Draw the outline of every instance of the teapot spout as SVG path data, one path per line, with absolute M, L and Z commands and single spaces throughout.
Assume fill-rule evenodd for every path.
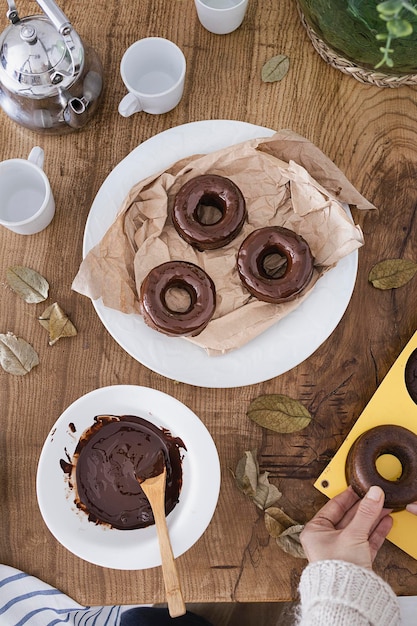
M 102 90 L 103 83 L 101 74 L 97 71 L 91 69 L 85 76 L 83 84 L 83 93 L 82 97 L 69 97 L 69 94 L 62 92 L 63 101 L 67 97 L 64 113 L 64 120 L 69 126 L 76 129 L 80 128 L 86 124 L 91 113 L 91 109 L 97 102 Z
M 61 90 L 61 98 L 64 108 L 63 118 L 66 124 L 72 128 L 77 129 L 82 128 L 88 121 L 92 111 L 95 107 L 102 90 L 103 83 L 101 74 L 98 71 L 90 70 L 84 78 L 83 87 L 83 95 L 79 97 L 70 96 L 68 92 Z
M 89 117 L 87 110 L 87 103 L 84 98 L 77 98 L 73 97 L 68 100 L 66 108 L 64 110 L 64 119 L 67 124 L 74 129 L 78 129 L 83 127 L 87 122 Z

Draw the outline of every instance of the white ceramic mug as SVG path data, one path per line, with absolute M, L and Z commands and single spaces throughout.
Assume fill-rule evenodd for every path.
M 227 34 L 232 32 L 240 26 L 244 18 L 249 0 L 195 0 L 195 5 L 200 23 L 209 31 L 215 34 Z
M 121 100 L 118 109 L 122 116 L 127 117 L 139 111 L 143 111 L 151 114 L 163 114 L 173 109 L 180 102 L 183 92 L 185 79 L 186 63 L 184 55 L 180 48 L 167 39 L 156 37 L 149 37 L 137 41 L 126 50 L 121 60 L 120 71 L 122 79 L 129 93 Z
M 55 211 L 55 205 L 49 181 L 43 170 L 44 150 L 36 145 L 31 151 L 27 159 L 11 159 L 0 162 L 0 224 L 12 231 L 19 234 L 28 235 L 38 233 L 47 227 L 53 218 Z

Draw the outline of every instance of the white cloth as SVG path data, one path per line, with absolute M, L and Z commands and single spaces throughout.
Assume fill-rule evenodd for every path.
M 301 576 L 299 588 L 301 602 L 299 607 L 298 626 L 398 626 L 401 622 L 399 605 L 398 600 L 391 587 L 372 571 L 347 562 L 332 560 L 326 560 L 313 563 L 307 566 Z
M 119 626 L 122 606 L 83 607 L 65 594 L 36 578 L 10 566 L 0 565 L 0 626 L 53 626 L 61 624 L 68 626 Z

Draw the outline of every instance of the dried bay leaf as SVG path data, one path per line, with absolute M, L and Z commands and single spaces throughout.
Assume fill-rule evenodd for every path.
M 39 319 L 40 324 L 49 332 L 49 345 L 54 345 L 60 338 L 73 336 L 77 335 L 77 331 L 65 312 L 64 312 L 56 301 L 45 310 Z
M 283 532 L 292 526 L 298 524 L 280 508 L 271 506 L 265 510 L 265 524 L 268 531 L 271 536 L 275 538 L 279 537 Z
M 300 535 L 304 527 L 303 525 L 294 525 L 282 533 L 276 540 L 277 543 L 282 550 L 291 555 L 297 558 L 301 558 L 306 559 L 305 553 L 300 541 Z
M 269 483 L 268 472 L 259 473 L 259 465 L 255 453 L 247 450 L 238 462 L 235 477 L 237 486 L 253 501 L 256 506 L 264 511 L 264 519 L 266 528 L 270 536 L 274 538 L 281 549 L 295 557 L 306 558 L 299 539 L 300 534 L 304 526 L 295 521 L 280 508 L 273 506 L 282 495 L 277 488 Z
M 304 525 L 299 524 L 289 516 L 281 509 L 277 507 L 270 507 L 265 512 L 265 524 L 269 534 L 274 538 L 281 549 L 295 557 L 300 558 L 306 558 L 304 551 L 299 538 L 300 534 L 304 527 Z
M 280 54 L 275 56 L 270 59 L 264 64 L 262 68 L 261 75 L 263 82 L 276 82 L 282 80 L 287 73 L 289 69 L 289 59 L 286 55 Z
M 245 451 L 244 455 L 238 462 L 236 469 L 235 478 L 238 487 L 245 495 L 252 497 L 255 495 L 258 482 L 259 467 L 256 458 L 256 453 L 249 451 Z
M 371 270 L 367 279 L 377 288 L 383 290 L 401 287 L 411 280 L 417 271 L 417 265 L 415 262 L 402 259 L 388 259 L 376 264 Z
M 272 506 L 282 495 L 276 486 L 270 483 L 268 478 L 269 474 L 268 472 L 264 472 L 259 476 L 256 490 L 255 494 L 252 499 L 258 508 L 264 510 Z
M 244 455 L 239 461 L 236 468 L 235 478 L 238 488 L 247 496 L 251 499 L 257 507 L 263 510 L 271 506 L 282 496 L 281 492 L 273 485 L 269 481 L 268 477 L 269 473 L 267 471 L 260 474 L 258 462 L 255 453 L 251 451 L 245 451 Z
M 27 374 L 32 368 L 39 364 L 39 360 L 38 355 L 32 346 L 27 342 L 21 338 L 16 337 L 13 333 L 8 332 L 7 334 L 0 333 L 0 363 L 3 369 L 8 373 L 20 376 Z
M 311 416 L 309 412 L 300 402 L 282 394 L 270 394 L 257 397 L 251 403 L 248 409 L 247 414 L 250 419 L 262 427 L 281 433 L 292 433 L 303 429 L 308 426 L 311 420 Z
M 14 266 L 6 269 L 6 278 L 9 285 L 15 293 L 28 303 L 38 303 L 47 299 L 49 290 L 49 285 L 45 278 L 36 271 L 30 268 L 22 266 Z

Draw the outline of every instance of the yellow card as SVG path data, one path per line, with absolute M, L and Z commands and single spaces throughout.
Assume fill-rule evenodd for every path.
M 354 441 L 364 432 L 378 425 L 391 424 L 401 425 L 417 434 L 417 405 L 411 397 L 405 383 L 405 369 L 410 356 L 417 348 L 417 331 L 408 343 L 395 362 L 365 408 L 334 457 L 313 485 L 330 498 L 335 496 L 346 488 L 345 465 L 348 453 Z M 417 516 L 411 514 L 406 511 L 401 511 L 392 514 L 394 522 L 393 527 L 387 538 L 417 560 Z M 390 469 L 387 465 L 385 471 L 389 473 Z

